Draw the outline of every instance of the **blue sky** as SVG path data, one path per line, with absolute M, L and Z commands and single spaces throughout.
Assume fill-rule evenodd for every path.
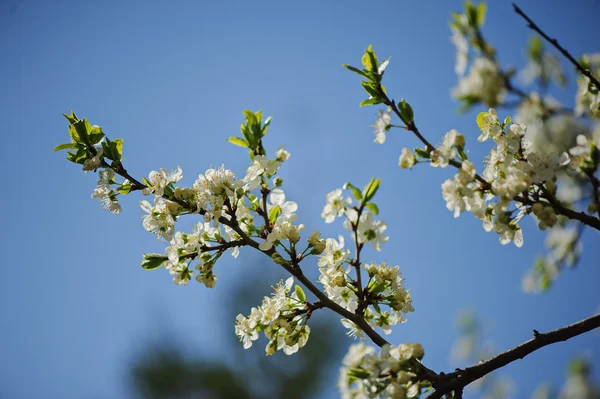
M 405 132 L 395 130 L 384 146 L 374 145 L 371 129 L 377 109 L 357 107 L 364 96 L 358 77 L 340 67 L 343 63 L 358 65 L 364 48 L 372 43 L 380 58 L 392 57 L 384 82 L 391 97 L 410 101 L 421 130 L 434 144 L 452 127 L 464 133 L 473 154 L 481 159 L 486 149 L 478 143 L 474 117 L 480 108 L 460 117 L 449 93 L 455 83 L 453 50 L 447 25 L 451 11 L 462 9 L 462 1 L 300 2 L 84 2 L 8 0 L 0 3 L 0 70 L 2 93 L 0 100 L 1 163 L 9 179 L 0 200 L 8 221 L 3 238 L 4 276 L 0 281 L 2 333 L 0 343 L 0 398 L 121 398 L 130 395 L 123 376 L 132 353 L 146 339 L 168 325 L 174 339 L 210 357 L 230 357 L 229 339 L 234 321 L 223 318 L 219 309 L 260 259 L 246 250 L 237 261 L 227 259 L 217 265 L 218 287 L 211 291 L 193 282 L 188 287 L 176 287 L 165 270 L 143 271 L 139 265 L 143 253 L 163 250 L 141 226 L 137 195 L 122 200 L 123 214 L 112 216 L 90 198 L 96 179 L 51 151 L 54 146 L 68 140 L 64 114 L 73 109 L 114 138 L 123 136 L 127 169 L 139 178 L 153 169 L 183 167 L 185 184 L 190 184 L 211 165 L 225 165 L 242 176 L 248 164 L 244 151 L 224 142 L 227 137 L 238 134 L 243 109 L 261 110 L 274 118 L 265 144 L 270 152 L 283 144 L 293 155 L 281 170 L 288 198 L 299 203 L 299 217 L 309 230 L 319 229 L 328 237 L 342 232 L 342 224 L 324 225 L 320 217 L 325 194 L 349 180 L 362 186 L 372 175 L 383 178 L 377 201 L 391 239 L 381 253 L 366 252 L 365 257 L 400 265 L 412 291 L 416 312 L 389 337 L 392 342 L 417 341 L 425 345 L 427 365 L 437 371 L 453 369 L 448 356 L 456 334 L 452 323 L 457 310 L 468 306 L 484 319 L 490 341 L 503 350 L 530 338 L 533 329 L 550 330 L 592 315 L 600 306 L 597 232 L 585 231 L 584 254 L 577 270 L 565 272 L 550 293 L 539 296 L 524 295 L 520 289 L 521 278 L 543 248 L 544 235 L 525 222 L 525 247 L 501 246 L 496 235 L 484 232 L 479 222 L 467 214 L 455 220 L 442 201 L 440 185 L 452 172 L 421 166 L 407 172 L 396 165 L 401 148 L 417 146 L 417 141 Z M 591 0 L 556 5 L 541 1 L 522 1 L 518 4 L 574 54 L 599 50 L 591 38 L 598 37 L 598 5 Z M 517 397 L 528 397 L 538 382 L 561 379 L 569 356 L 585 352 L 600 360 L 599 335 L 592 333 L 540 351 L 504 370 L 518 385 Z M 496 46 L 502 64 L 524 65 L 524 47 L 531 33 L 507 2 L 492 2 L 483 34 Z M 573 104 L 573 86 L 554 95 L 566 104 Z M 274 270 L 264 277 L 265 291 L 282 275 Z M 307 263 L 307 274 L 315 276 L 316 264 Z M 333 363 L 332 386 L 338 365 Z

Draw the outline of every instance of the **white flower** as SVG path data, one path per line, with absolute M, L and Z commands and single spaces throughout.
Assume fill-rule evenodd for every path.
M 268 177 L 275 175 L 281 165 L 279 161 L 268 160 L 266 156 L 262 155 L 256 155 L 251 166 L 247 170 L 246 175 L 243 180 L 244 182 L 248 184 L 248 190 L 253 190 L 261 185 L 261 177 L 264 173 Z M 281 152 L 279 155 L 285 157 L 285 152 Z M 289 152 L 288 155 L 289 158 Z
M 245 318 L 242 314 L 238 314 L 236 318 L 235 333 L 240 339 L 241 342 L 243 342 L 243 348 L 246 349 L 250 348 L 252 346 L 252 342 L 259 338 L 258 332 L 255 330 L 257 322 L 256 318 L 259 314 L 256 308 L 252 308 L 251 314 L 249 318 Z
M 399 158 L 399 162 L 398 164 L 400 168 L 407 169 L 411 169 L 414 165 L 416 161 L 414 154 L 407 148 L 403 148 L 401 154 Z
M 448 166 L 450 160 L 454 159 L 456 156 L 456 151 L 454 148 L 457 136 L 459 133 L 454 129 L 450 130 L 452 131 L 447 132 L 443 139 L 442 144 L 439 145 L 437 149 L 431 152 L 431 167 L 444 167 Z
M 96 155 L 91 158 L 89 158 L 84 161 L 83 168 L 84 171 L 96 170 L 100 167 L 102 160 L 103 149 L 101 146 L 97 151 Z
M 373 126 L 373 132 L 375 136 L 374 142 L 378 144 L 383 144 L 386 139 L 386 133 L 390 128 L 392 118 L 391 115 L 392 110 L 389 106 L 386 111 L 380 110 L 380 111 Z
M 502 102 L 506 92 L 504 85 L 504 80 L 496 63 L 484 57 L 478 57 L 473 62 L 467 75 L 460 77 L 458 86 L 453 89 L 452 95 L 458 99 L 471 98 L 475 98 L 482 102 L 486 105 L 492 107 Z
M 168 172 L 163 168 L 160 169 L 160 172 L 155 171 L 151 171 L 148 179 L 150 186 L 143 189 L 142 191 L 143 195 L 147 195 L 153 192 L 155 196 L 163 196 L 165 187 L 172 183 L 178 182 L 182 177 L 182 170 L 179 166 L 175 171 Z
M 108 168 L 99 172 L 99 180 L 95 189 L 90 197 L 98 199 L 102 209 L 109 210 L 112 214 L 117 214 L 121 212 L 121 207 L 117 200 L 118 193 L 110 188 L 110 184 L 113 183 L 115 175 L 113 169 Z
M 283 162 L 287 161 L 290 157 L 291 156 L 289 152 L 284 149 L 284 147 L 279 147 L 277 151 L 276 152 L 276 160 L 279 162 Z
M 350 337 L 357 339 L 363 340 L 366 338 L 364 333 L 362 329 L 361 329 L 355 324 L 351 321 L 345 318 L 341 318 L 341 323 L 348 331 L 346 334 Z
M 382 244 L 388 241 L 389 237 L 383 234 L 387 227 L 384 221 L 373 221 L 373 214 L 369 212 L 363 212 L 358 222 L 357 231 L 358 239 L 359 243 L 370 241 L 373 247 L 377 251 L 381 251 L 381 244 Z M 352 232 L 352 222 L 356 223 L 358 214 L 356 210 L 350 207 L 346 212 L 347 219 L 344 223 L 344 227 Z M 354 240 L 354 235 L 352 235 L 352 236 Z
M 322 212 L 321 216 L 325 221 L 327 223 L 332 223 L 336 217 L 343 215 L 347 204 L 351 204 L 351 199 L 348 197 L 344 198 L 343 191 L 342 189 L 337 189 L 327 194 L 326 199 L 326 204 Z
M 269 212 L 273 207 L 278 206 L 281 211 L 281 217 L 291 222 L 297 219 L 297 215 L 293 212 L 297 212 L 298 207 L 297 203 L 292 201 L 287 201 L 283 190 L 279 188 L 276 188 L 271 191 L 269 198 L 270 204 L 267 204 L 267 211 Z

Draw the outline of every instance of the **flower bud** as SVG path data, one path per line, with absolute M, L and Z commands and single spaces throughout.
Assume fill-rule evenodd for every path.
M 458 133 L 457 135 L 456 133 L 454 144 L 461 152 L 464 147 L 465 143 L 465 138 L 463 134 Z
M 401 153 L 398 164 L 400 168 L 406 169 L 410 169 L 415 164 L 416 160 L 414 155 L 408 148 L 404 148 Z
M 325 240 L 319 240 L 314 246 L 313 251 L 312 249 L 312 254 L 319 255 L 323 253 L 326 247 L 326 243 Z
M 421 344 L 419 343 L 414 343 L 416 344 L 412 344 L 412 354 L 415 358 L 419 359 L 423 358 L 424 354 L 424 350 Z
M 550 180 L 546 182 L 545 185 L 547 189 L 551 194 L 555 195 L 557 190 L 557 187 L 554 181 Z
M 175 214 L 179 212 L 181 208 L 181 207 L 178 203 L 170 201 L 167 201 L 166 204 L 167 209 L 170 214 Z
M 538 202 L 533 205 L 531 209 L 532 209 L 532 211 L 536 216 L 540 217 L 540 216 L 544 209 L 544 205 Z
M 295 244 L 296 243 L 300 240 L 300 237 L 298 231 L 295 226 L 290 226 L 290 227 L 287 232 L 288 239 L 293 243 Z

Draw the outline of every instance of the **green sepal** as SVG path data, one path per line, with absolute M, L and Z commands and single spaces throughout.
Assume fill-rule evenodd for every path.
M 296 285 L 295 287 L 295 291 L 299 301 L 304 302 L 306 302 L 306 296 L 303 290 L 300 286 Z
M 161 254 L 153 253 L 149 254 L 144 254 L 143 256 L 143 260 L 141 264 L 142 268 L 146 269 L 147 270 L 153 270 L 161 266 L 167 259 L 166 257 Z

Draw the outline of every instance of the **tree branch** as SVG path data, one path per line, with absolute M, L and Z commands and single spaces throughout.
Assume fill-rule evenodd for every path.
M 600 327 L 600 313 L 560 329 L 544 333 L 540 333 L 534 329 L 534 337 L 523 343 L 488 360 L 468 368 L 444 375 L 440 374 L 437 384 L 434 384 L 435 391 L 426 399 L 437 399 L 452 391 L 458 391 L 474 381 L 482 377 L 519 359 L 523 358 L 529 354 L 545 346 L 564 341 Z
M 528 27 L 540 34 L 541 36 L 559 50 L 579 71 L 583 75 L 590 79 L 590 80 L 600 91 L 600 81 L 593 76 L 590 70 L 585 68 L 565 49 L 560 45 L 556 39 L 551 38 L 543 31 L 513 2 L 513 7 L 516 13 L 523 17 L 528 23 Z

